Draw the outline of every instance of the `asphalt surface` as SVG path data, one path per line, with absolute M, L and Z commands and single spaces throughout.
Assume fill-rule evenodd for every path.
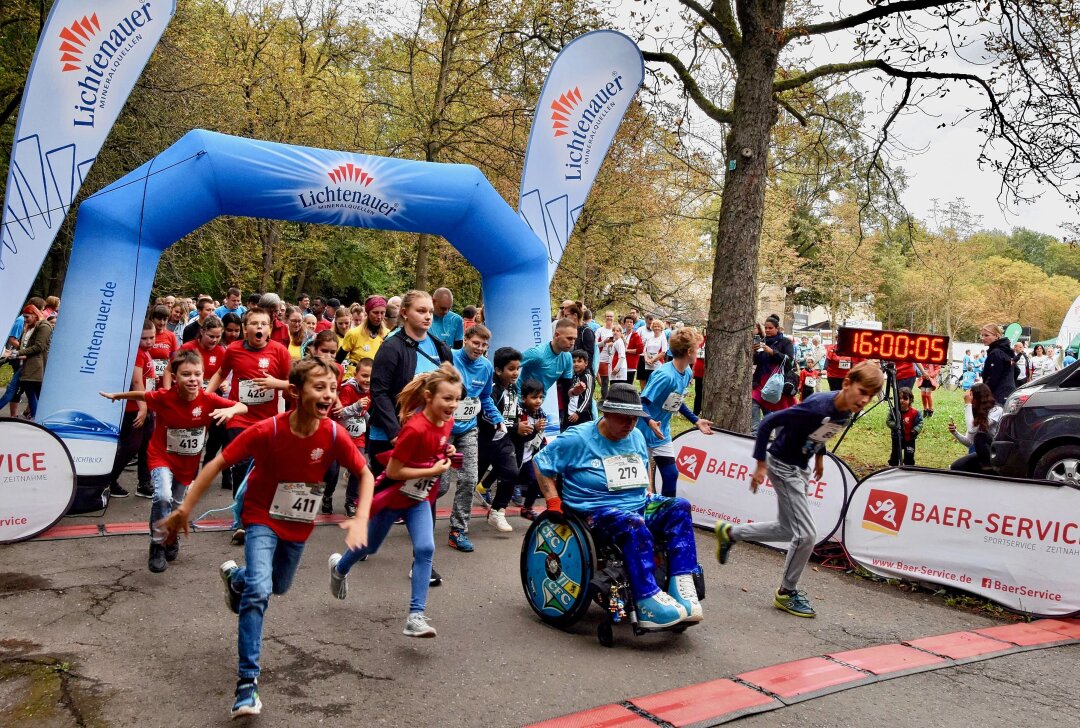
M 505 537 L 474 517 L 474 554 L 462 554 L 446 548 L 447 520 L 438 523 L 436 563 L 445 583 L 430 592 L 428 614 L 440 635 L 431 641 L 406 638 L 401 633 L 407 610 L 411 554 L 405 529 L 395 528 L 379 553 L 353 569 L 347 601 L 329 595 L 326 557 L 344 547 L 340 529 L 319 526 L 309 542 L 290 593 L 272 598 L 266 617 L 260 686 L 264 714 L 250 723 L 278 726 L 514 726 L 803 657 L 995 624 L 996 620 L 951 608 L 941 599 L 819 568 L 807 569 L 803 584 L 820 615 L 814 620 L 797 619 L 770 607 L 781 569 L 782 554 L 741 543 L 723 568 L 714 561 L 712 535 L 698 533 L 699 557 L 706 573 L 705 622 L 681 634 L 634 635 L 617 627 L 615 648 L 600 647 L 594 633 L 602 615 L 595 606 L 570 633 L 550 628 L 534 617 L 521 592 L 517 558 L 527 522 L 512 517 L 515 532 Z M 227 724 L 236 671 L 236 618 L 225 606 L 216 567 L 227 558 L 242 560 L 242 548 L 230 546 L 228 532 L 197 533 L 183 541 L 180 557 L 163 575 L 148 572 L 146 536 L 116 536 L 60 541 L 33 541 L 0 548 L 0 724 L 16 726 L 198 726 Z M 739 722 L 748 726 L 927 726 L 1044 724 L 1080 715 L 1074 677 L 1080 647 L 1068 646 L 906 677 L 821 698 Z M 148 516 L 150 501 L 133 497 L 112 503 L 102 522 L 142 521 Z M 206 507 L 227 504 L 227 493 L 214 489 Z M 95 519 L 68 518 L 63 523 L 87 523 Z

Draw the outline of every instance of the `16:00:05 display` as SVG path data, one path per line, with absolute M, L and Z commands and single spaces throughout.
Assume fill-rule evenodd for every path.
M 909 332 L 839 327 L 837 334 L 836 354 L 844 356 L 894 361 L 906 361 L 930 364 L 946 364 L 949 359 L 949 337 L 931 334 L 918 334 Z

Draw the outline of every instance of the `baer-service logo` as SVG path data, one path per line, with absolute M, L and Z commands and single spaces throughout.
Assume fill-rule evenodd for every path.
M 569 181 L 582 180 L 582 168 L 589 165 L 596 133 L 604 120 L 616 106 L 616 97 L 626 90 L 623 85 L 623 75 L 613 70 L 611 81 L 598 87 L 587 100 L 578 86 L 568 89 L 550 103 L 553 138 L 569 136 L 566 145 L 565 179 Z
M 692 482 L 696 482 L 703 467 L 706 461 L 706 453 L 702 450 L 695 448 L 683 446 L 680 450 L 676 459 L 676 467 L 679 473 Z
M 898 535 L 907 511 L 908 495 L 886 490 L 871 489 L 863 515 L 862 528 L 889 535 Z
M 151 11 L 152 3 L 142 2 L 111 26 L 102 23 L 96 12 L 73 19 L 71 23 L 61 28 L 58 34 L 61 71 L 65 73 L 74 72 L 77 102 L 74 106 L 73 126 L 94 128 L 96 112 L 106 110 L 110 88 L 116 75 L 122 68 L 127 57 L 143 39 L 141 29 L 157 20 Z M 135 72 L 141 72 L 141 65 Z
M 372 188 L 375 178 L 371 172 L 352 162 L 343 162 L 323 171 L 321 179 L 329 179 L 330 183 L 323 182 L 321 188 L 315 187 L 298 193 L 299 202 L 305 210 L 334 211 L 349 213 L 360 213 L 365 216 L 391 218 L 398 212 L 401 206 L 399 201 L 389 199 L 379 190 L 378 185 Z

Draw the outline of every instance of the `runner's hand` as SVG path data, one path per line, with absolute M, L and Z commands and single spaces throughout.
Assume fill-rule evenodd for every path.
M 367 545 L 368 529 L 368 519 L 358 515 L 339 524 L 340 528 L 346 531 L 345 542 L 349 549 L 353 550 L 361 548 Z
M 663 432 L 658 422 L 652 419 L 648 420 L 648 425 L 657 438 L 663 439 L 664 437 Z
M 585 384 L 579 381 L 575 384 L 569 389 L 569 395 L 579 395 L 585 391 Z
M 761 485 L 765 480 L 767 476 L 767 465 L 763 462 L 759 461 L 757 467 L 751 477 L 751 483 L 750 488 L 751 492 L 756 493 Z
M 118 397 L 117 393 L 108 393 L 99 391 L 99 395 L 111 401 L 117 401 Z
M 569 415 L 569 419 L 568 417 L 569 422 L 573 423 L 577 423 L 579 419 L 579 415 L 576 413 Z
M 154 524 L 155 529 L 166 532 L 165 541 L 172 543 L 176 538 L 181 530 L 187 536 L 189 533 L 189 524 L 187 512 L 179 508 L 165 518 L 158 521 Z
M 224 426 L 229 418 L 231 418 L 235 413 L 233 407 L 228 407 L 226 408 L 220 408 L 213 411 L 210 414 L 211 419 L 213 419 L 216 424 L 220 426 Z
M 432 469 L 433 471 L 432 476 L 439 476 L 448 471 L 451 467 L 451 462 L 448 456 L 436 462 Z
M 821 481 L 823 477 L 824 463 L 824 459 L 817 459 L 815 463 L 814 473 L 814 477 L 815 481 Z
M 704 434 L 708 435 L 712 435 L 713 431 L 711 426 L 712 422 L 709 420 L 699 418 L 696 424 L 697 429 Z
M 519 420 L 517 428 L 519 436 L 526 436 L 531 432 L 531 428 L 525 420 Z
M 140 402 L 137 413 L 132 423 L 134 428 L 139 428 L 143 426 L 147 417 L 148 413 L 145 402 Z

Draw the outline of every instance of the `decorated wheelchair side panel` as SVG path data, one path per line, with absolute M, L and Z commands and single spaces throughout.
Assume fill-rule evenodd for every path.
M 572 515 L 563 523 L 557 523 L 543 516 L 539 517 L 528 530 L 523 542 L 521 554 L 521 574 L 523 589 L 531 608 L 544 621 L 558 627 L 568 627 L 578 621 L 587 611 L 589 603 L 589 585 L 595 569 L 595 553 L 589 533 L 580 520 Z

